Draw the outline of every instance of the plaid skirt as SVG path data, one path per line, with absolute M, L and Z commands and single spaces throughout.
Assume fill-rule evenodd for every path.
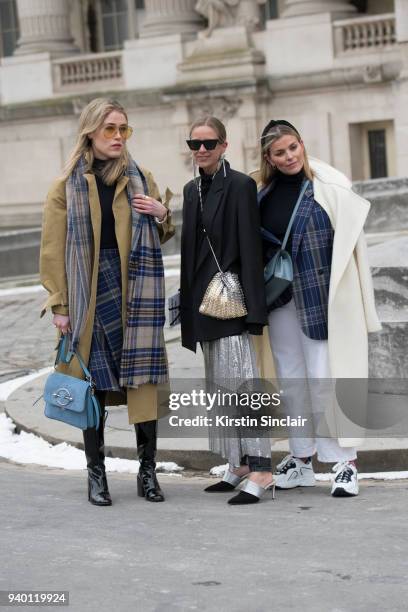
M 118 249 L 101 249 L 100 254 L 95 315 L 89 362 L 88 367 L 98 390 L 120 390 L 119 382 L 123 341 L 122 308 L 121 263 Z

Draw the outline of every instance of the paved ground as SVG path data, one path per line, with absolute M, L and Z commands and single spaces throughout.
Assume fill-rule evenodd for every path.
M 0 589 L 66 590 L 70 592 L 70 609 L 75 611 L 160 612 L 182 611 L 269 612 L 405 612 L 408 595 L 408 547 L 405 532 L 408 485 L 404 482 L 364 484 L 360 497 L 352 499 L 334 499 L 328 495 L 328 485 L 320 485 L 313 489 L 278 492 L 276 501 L 266 500 L 253 507 L 232 507 L 226 504 L 229 494 L 207 494 L 202 491 L 209 479 L 159 476 L 168 500 L 162 504 L 150 504 L 137 496 L 134 477 L 129 475 L 111 475 L 109 481 L 114 504 L 111 508 L 94 508 L 85 499 L 85 473 L 23 467 L 0 462 L 0 484 L 2 492 L 0 519 L 2 524 Z
M 32 293 L 4 296 L 0 296 L 0 381 L 15 377 L 31 371 L 35 371 L 52 363 L 52 355 L 55 336 L 55 331 L 51 324 L 49 317 L 39 318 L 41 306 L 44 302 L 44 293 Z
M 328 483 L 313 489 L 277 492 L 277 501 L 265 500 L 253 507 L 230 507 L 225 503 L 230 495 L 211 495 L 201 492 L 209 479 L 159 475 L 168 500 L 163 504 L 150 504 L 137 497 L 134 476 L 113 474 L 109 478 L 114 504 L 112 508 L 95 508 L 86 501 L 85 472 L 68 472 L 28 466 L 17 466 L 0 460 L 1 505 L 0 589 L 69 590 L 71 611 L 164 612 L 195 610 L 204 611 L 249 612 L 404 612 L 408 595 L 408 547 L 405 533 L 408 486 L 406 482 L 364 482 L 358 499 L 336 500 L 330 497 Z M 0 291 L 0 382 L 49 365 L 52 361 L 55 332 L 48 317 L 40 320 L 38 314 L 44 297 L 42 293 L 6 295 Z M 179 376 L 201 373 L 202 361 L 179 348 L 178 332 L 166 331 L 170 366 Z M 177 278 L 167 278 L 168 292 L 177 288 Z

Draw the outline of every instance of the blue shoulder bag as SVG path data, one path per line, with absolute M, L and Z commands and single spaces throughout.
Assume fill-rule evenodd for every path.
M 283 292 L 293 281 L 293 265 L 291 256 L 289 252 L 285 250 L 292 226 L 298 209 L 310 180 L 306 180 L 303 185 L 291 217 L 282 243 L 280 248 L 267 264 L 264 269 L 264 276 L 267 306 L 270 307 Z
M 67 350 L 67 335 L 62 335 L 57 348 L 57 354 L 54 368 L 61 362 L 68 364 L 75 354 L 85 375 L 84 380 L 55 371 L 49 375 L 46 381 L 44 391 L 45 409 L 44 413 L 46 417 L 61 421 L 84 430 L 92 427 L 99 428 L 100 418 L 100 406 L 95 394 L 95 387 L 90 373 L 78 353 Z

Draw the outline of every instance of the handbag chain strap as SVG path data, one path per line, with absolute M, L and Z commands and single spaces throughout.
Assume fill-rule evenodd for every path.
M 210 240 L 207 232 L 204 226 L 203 217 L 203 201 L 202 196 L 201 181 L 201 177 L 198 181 L 198 190 L 200 205 L 201 210 L 202 220 L 203 231 L 207 239 L 210 248 L 220 273 L 223 274 L 223 272 L 219 264 L 218 260 L 216 256 Z
M 281 250 L 285 250 L 286 246 L 295 217 L 307 188 L 310 182 L 308 178 L 303 184 L 300 192 L 294 209 L 287 227 L 283 241 L 281 246 Z M 203 219 L 203 204 L 201 184 L 201 177 L 198 181 L 198 191 L 202 218 L 202 222 L 203 230 L 208 242 L 211 251 L 213 255 L 215 261 L 220 273 L 223 273 L 216 256 L 207 232 L 204 226 Z
M 309 179 L 306 179 L 303 184 L 294 209 L 289 222 L 283 241 L 281 247 L 281 251 L 285 250 L 286 246 L 290 233 L 295 217 L 306 190 L 310 182 Z

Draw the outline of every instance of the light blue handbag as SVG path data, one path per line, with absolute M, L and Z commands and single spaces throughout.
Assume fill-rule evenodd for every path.
M 264 268 L 264 276 L 267 306 L 270 307 L 283 292 L 293 281 L 293 265 L 291 256 L 289 252 L 285 250 L 290 233 L 296 214 L 308 185 L 310 181 L 306 180 L 303 185 L 291 217 L 282 243 L 279 250 L 271 259 Z
M 60 339 L 57 349 L 57 354 L 55 362 L 55 366 L 62 362 L 68 364 L 75 355 L 85 375 L 84 380 L 55 371 L 47 377 L 44 391 L 45 409 L 44 413 L 46 417 L 61 421 L 84 430 L 92 427 L 99 428 L 101 411 L 99 403 L 95 395 L 95 387 L 90 373 L 78 353 L 67 350 L 68 340 L 64 334 Z

